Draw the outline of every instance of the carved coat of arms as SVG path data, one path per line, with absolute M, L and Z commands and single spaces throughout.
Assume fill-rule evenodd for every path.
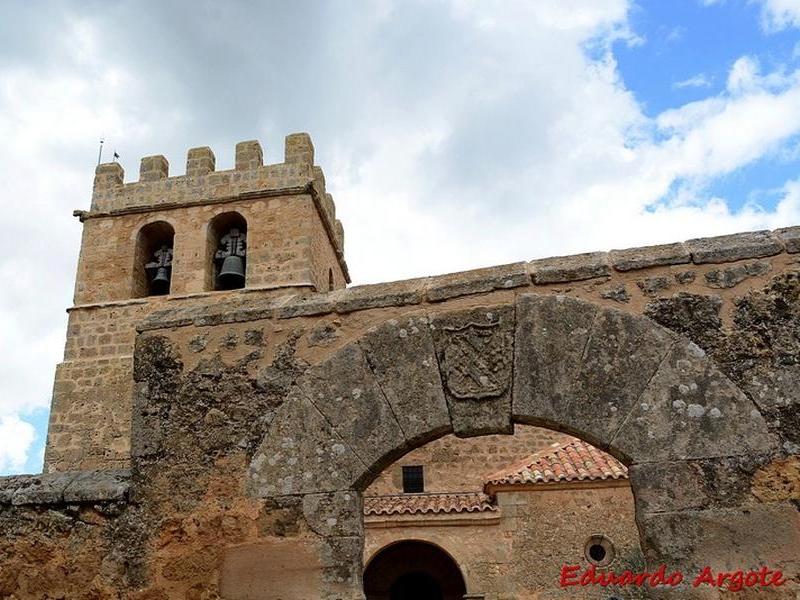
M 440 358 L 441 366 L 446 385 L 453 397 L 461 399 L 480 399 L 496 397 L 505 393 L 509 386 L 511 375 L 511 334 L 497 322 L 484 324 L 471 322 L 461 327 L 443 327 L 445 342 Z

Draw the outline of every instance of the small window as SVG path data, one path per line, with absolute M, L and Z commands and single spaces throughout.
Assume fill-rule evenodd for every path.
M 332 291 L 334 288 L 334 281 L 333 270 L 329 268 L 328 275 L 328 291 Z
M 615 549 L 613 544 L 610 539 L 602 535 L 594 535 L 587 540 L 584 549 L 584 554 L 586 559 L 591 563 L 597 566 L 605 567 L 611 564 L 615 557 Z
M 422 466 L 402 466 L 403 482 L 403 493 L 420 493 L 424 492 L 424 475 Z

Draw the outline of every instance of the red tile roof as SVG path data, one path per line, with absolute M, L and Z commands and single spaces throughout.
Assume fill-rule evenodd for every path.
M 530 456 L 520 463 L 490 475 L 487 480 L 487 485 L 515 485 L 627 479 L 627 468 L 612 456 L 579 439 L 573 439 L 562 443 L 557 443 Z
M 490 497 L 486 494 L 478 492 L 467 492 L 463 493 L 435 493 L 369 496 L 364 496 L 364 514 L 370 516 L 412 514 L 429 514 L 468 513 L 492 511 L 497 510 Z

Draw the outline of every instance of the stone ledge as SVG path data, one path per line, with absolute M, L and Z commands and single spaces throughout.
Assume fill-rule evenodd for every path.
M 627 271 L 652 267 L 680 264 L 685 264 L 691 262 L 691 255 L 682 243 L 667 244 L 641 247 L 619 250 L 610 250 L 611 263 L 616 271 Z
M 690 240 L 685 243 L 691 254 L 694 264 L 722 263 L 751 258 L 757 258 L 779 254 L 785 249 L 780 240 L 769 231 L 763 230 L 752 232 L 742 233 Z
M 525 261 L 511 264 L 480 269 L 472 271 L 437 276 L 429 278 L 426 288 L 426 297 L 429 302 L 437 302 L 461 296 L 479 293 L 487 293 L 495 290 L 510 289 L 530 285 L 530 279 Z
M 19 475 L 0 477 L 0 505 L 29 505 L 119 501 L 127 498 L 130 474 L 130 470 L 109 470 L 107 471 L 84 471 L 31 475 Z
M 788 227 L 774 232 L 762 231 L 691 240 L 686 242 L 548 258 L 429 277 L 351 287 L 325 293 L 297 294 L 259 299 L 257 289 L 246 298 L 232 299 L 209 306 L 168 309 L 151 314 L 138 327 L 139 332 L 192 325 L 203 326 L 271 318 L 284 319 L 346 313 L 378 308 L 407 306 L 439 302 L 462 296 L 531 286 L 531 279 L 535 285 L 561 284 L 598 278 L 608 278 L 616 271 L 622 272 L 688 263 L 692 260 L 695 264 L 734 262 L 750 258 L 774 255 L 784 251 L 800 252 L 800 227 Z
M 574 255 L 534 260 L 527 265 L 536 284 L 543 284 L 562 283 L 610 276 L 609 256 L 607 252 L 593 252 Z

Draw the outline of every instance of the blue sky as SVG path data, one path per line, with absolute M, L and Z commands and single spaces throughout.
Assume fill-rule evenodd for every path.
M 645 114 L 653 118 L 665 110 L 725 93 L 728 74 L 733 64 L 743 56 L 754 58 L 765 71 L 790 71 L 800 66 L 800 37 L 796 28 L 788 27 L 777 29 L 766 27 L 762 18 L 764 7 L 761 3 L 743 0 L 707 4 L 697 0 L 679 0 L 675 2 L 640 2 L 630 11 L 630 26 L 635 34 L 643 38 L 643 44 L 632 44 L 622 41 L 615 45 L 614 50 L 620 74 L 627 88 L 634 93 Z M 768 155 L 708 183 L 709 193 L 726 199 L 731 207 L 737 209 L 749 201 L 771 209 L 781 197 L 780 190 L 786 181 L 798 177 L 800 152 L 796 152 L 790 158 Z M 800 140 L 795 136 L 787 146 L 799 147 Z
M 104 135 L 108 151 L 118 150 L 129 181 L 135 180 L 141 155 L 166 154 L 174 174 L 182 174 L 186 148 L 210 144 L 220 169 L 231 168 L 236 141 L 260 138 L 269 162 L 280 162 L 284 134 L 310 131 L 346 230 L 347 255 L 355 283 L 384 281 L 563 254 L 681 240 L 699 236 L 800 224 L 800 0 L 414 0 L 258 2 L 11 1 L 0 3 L 0 188 L 6 209 L 0 231 L 6 243 L 0 261 L 0 473 L 40 471 L 54 368 L 61 359 L 81 231 L 71 210 L 88 208 L 98 139 Z

